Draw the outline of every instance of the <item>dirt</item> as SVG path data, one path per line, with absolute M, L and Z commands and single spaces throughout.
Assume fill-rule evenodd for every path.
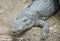
M 25 4 L 26 0 L 0 0 L 0 41 L 12 41 L 13 37 L 12 39 L 11 33 L 11 29 L 10 29 L 13 22 L 17 15 L 18 14 L 22 11 Z M 50 26 L 50 31 L 46 40 L 47 41 L 60 41 L 60 10 L 58 13 L 47 20 L 47 21 Z M 41 34 L 41 28 L 37 27 L 33 27 L 33 28 L 29 30 L 22 36 L 18 38 L 20 41 L 22 40 L 25 41 L 40 41 L 40 36 L 41 38 L 40 32 Z

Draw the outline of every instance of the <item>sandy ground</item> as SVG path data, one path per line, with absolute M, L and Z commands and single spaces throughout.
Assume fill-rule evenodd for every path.
M 18 13 L 19 14 L 21 12 L 24 6 L 26 0 L 0 0 L 0 41 L 12 41 L 12 37 L 10 33 L 11 32 L 11 28 L 10 30 L 12 24 L 14 20 Z M 58 13 L 47 20 L 47 21 L 50 26 L 50 31 L 48 35 L 48 39 L 47 37 L 46 41 L 60 41 L 60 10 Z M 20 41 L 21 41 L 21 39 L 24 41 L 40 41 L 40 38 L 41 28 L 37 27 L 33 27 L 32 29 L 28 31 L 22 36 L 18 38 Z

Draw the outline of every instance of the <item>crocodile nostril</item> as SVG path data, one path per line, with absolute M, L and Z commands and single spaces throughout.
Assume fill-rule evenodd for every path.
M 14 31 L 12 31 L 12 33 L 17 33 Z

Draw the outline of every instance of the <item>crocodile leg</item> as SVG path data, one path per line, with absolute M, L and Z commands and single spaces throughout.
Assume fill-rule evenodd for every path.
M 34 1 L 37 1 L 35 0 L 28 0 L 28 1 L 25 5 L 23 9 L 27 9 L 28 8 L 32 6 L 30 5 L 32 5 Z
M 47 24 L 48 23 L 42 20 L 38 20 L 37 26 L 38 25 L 43 27 L 41 33 L 41 39 L 44 40 L 45 40 L 46 36 L 47 37 L 49 30 L 49 25 Z
M 32 5 L 33 1 L 32 0 L 28 0 L 28 1 L 24 7 L 24 9 L 28 8 Z

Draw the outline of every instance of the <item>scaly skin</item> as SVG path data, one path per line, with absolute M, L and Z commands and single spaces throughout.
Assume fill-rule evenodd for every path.
M 29 5 L 25 4 L 27 5 L 25 6 L 23 12 L 22 10 L 21 14 L 18 15 L 12 26 L 12 32 L 17 35 L 22 32 L 33 27 L 34 26 L 39 26 L 37 25 L 42 26 L 41 39 L 45 40 L 44 39 L 46 38 L 49 31 L 49 26 L 45 20 L 49 18 L 49 17 L 53 15 L 53 13 L 57 11 L 58 9 L 59 4 L 59 0 L 35 0 L 31 5 L 27 4 Z

